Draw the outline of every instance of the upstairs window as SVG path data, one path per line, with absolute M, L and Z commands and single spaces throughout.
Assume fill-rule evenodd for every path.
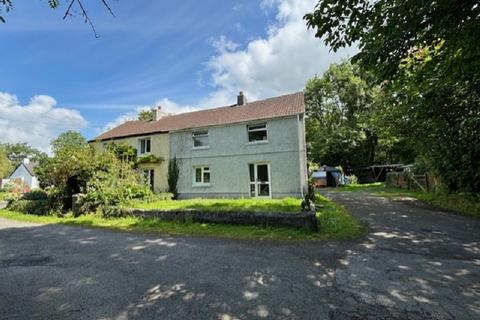
M 209 146 L 208 131 L 206 130 L 202 131 L 197 131 L 192 133 L 193 143 L 193 147 L 196 148 L 200 148 L 207 147 Z
M 150 138 L 146 138 L 144 139 L 139 139 L 139 153 L 140 155 L 144 154 L 152 152 L 151 151 L 151 142 Z
M 250 142 L 266 141 L 268 140 L 267 133 L 267 128 L 266 123 L 261 123 L 263 124 L 257 124 L 249 125 L 247 126 L 249 143 Z
M 195 167 L 195 174 L 194 181 L 196 185 L 209 185 L 210 183 L 210 168 L 206 166 L 202 167 Z

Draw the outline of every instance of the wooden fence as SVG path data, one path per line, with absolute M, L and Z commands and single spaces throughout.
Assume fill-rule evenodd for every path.
M 427 174 L 423 174 L 417 175 L 410 172 L 389 172 L 386 177 L 386 187 L 400 188 L 404 189 L 413 190 L 418 190 L 422 191 L 427 192 L 435 191 L 439 186 L 437 179 L 432 175 Z

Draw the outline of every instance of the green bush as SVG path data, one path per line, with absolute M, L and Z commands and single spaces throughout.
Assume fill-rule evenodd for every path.
M 9 210 L 20 212 L 28 214 L 41 215 L 50 215 L 52 207 L 50 200 L 30 200 L 20 199 L 11 202 L 8 207 Z
M 26 193 L 20 198 L 23 200 L 49 200 L 49 196 L 47 192 L 43 190 L 33 190 L 31 191 Z

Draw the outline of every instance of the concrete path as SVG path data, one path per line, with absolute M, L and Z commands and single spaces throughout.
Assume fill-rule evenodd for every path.
M 84 228 L 49 225 L 36 225 L 0 219 L 0 319 L 480 319 L 480 221 L 433 211 L 358 193 L 333 193 L 329 196 L 343 203 L 357 215 L 371 223 L 371 233 L 361 242 L 336 244 L 314 243 L 278 243 L 134 234 Z

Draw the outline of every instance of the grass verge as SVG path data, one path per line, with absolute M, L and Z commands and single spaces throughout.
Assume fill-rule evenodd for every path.
M 385 188 L 376 191 L 376 194 L 390 198 L 409 197 L 414 198 L 437 208 L 451 211 L 458 214 L 476 217 L 476 218 L 480 218 L 480 196 L 471 194 L 459 193 L 451 193 L 451 194 L 440 192 L 429 192 L 414 191 L 392 188 Z
M 106 218 L 96 215 L 85 215 L 76 218 L 72 216 L 59 217 L 55 216 L 42 216 L 30 215 L 7 210 L 0 210 L 0 217 L 22 221 L 45 224 L 53 224 L 72 225 L 112 229 L 116 230 L 166 234 L 173 235 L 190 235 L 214 237 L 256 240 L 350 240 L 363 234 L 365 228 L 341 206 L 318 194 L 315 201 L 323 206 L 317 213 L 319 225 L 319 233 L 314 233 L 309 231 L 286 228 L 267 228 L 255 226 L 248 226 L 217 224 L 169 222 L 152 219 L 144 219 L 136 217 L 112 218 Z
M 272 199 L 252 199 L 249 198 L 245 199 L 199 199 L 177 200 L 156 200 L 151 202 L 141 201 L 134 201 L 127 205 L 129 207 L 143 209 L 181 210 L 190 210 L 194 209 L 212 211 L 256 211 L 279 212 L 299 212 L 300 208 L 301 200 L 296 198 Z

